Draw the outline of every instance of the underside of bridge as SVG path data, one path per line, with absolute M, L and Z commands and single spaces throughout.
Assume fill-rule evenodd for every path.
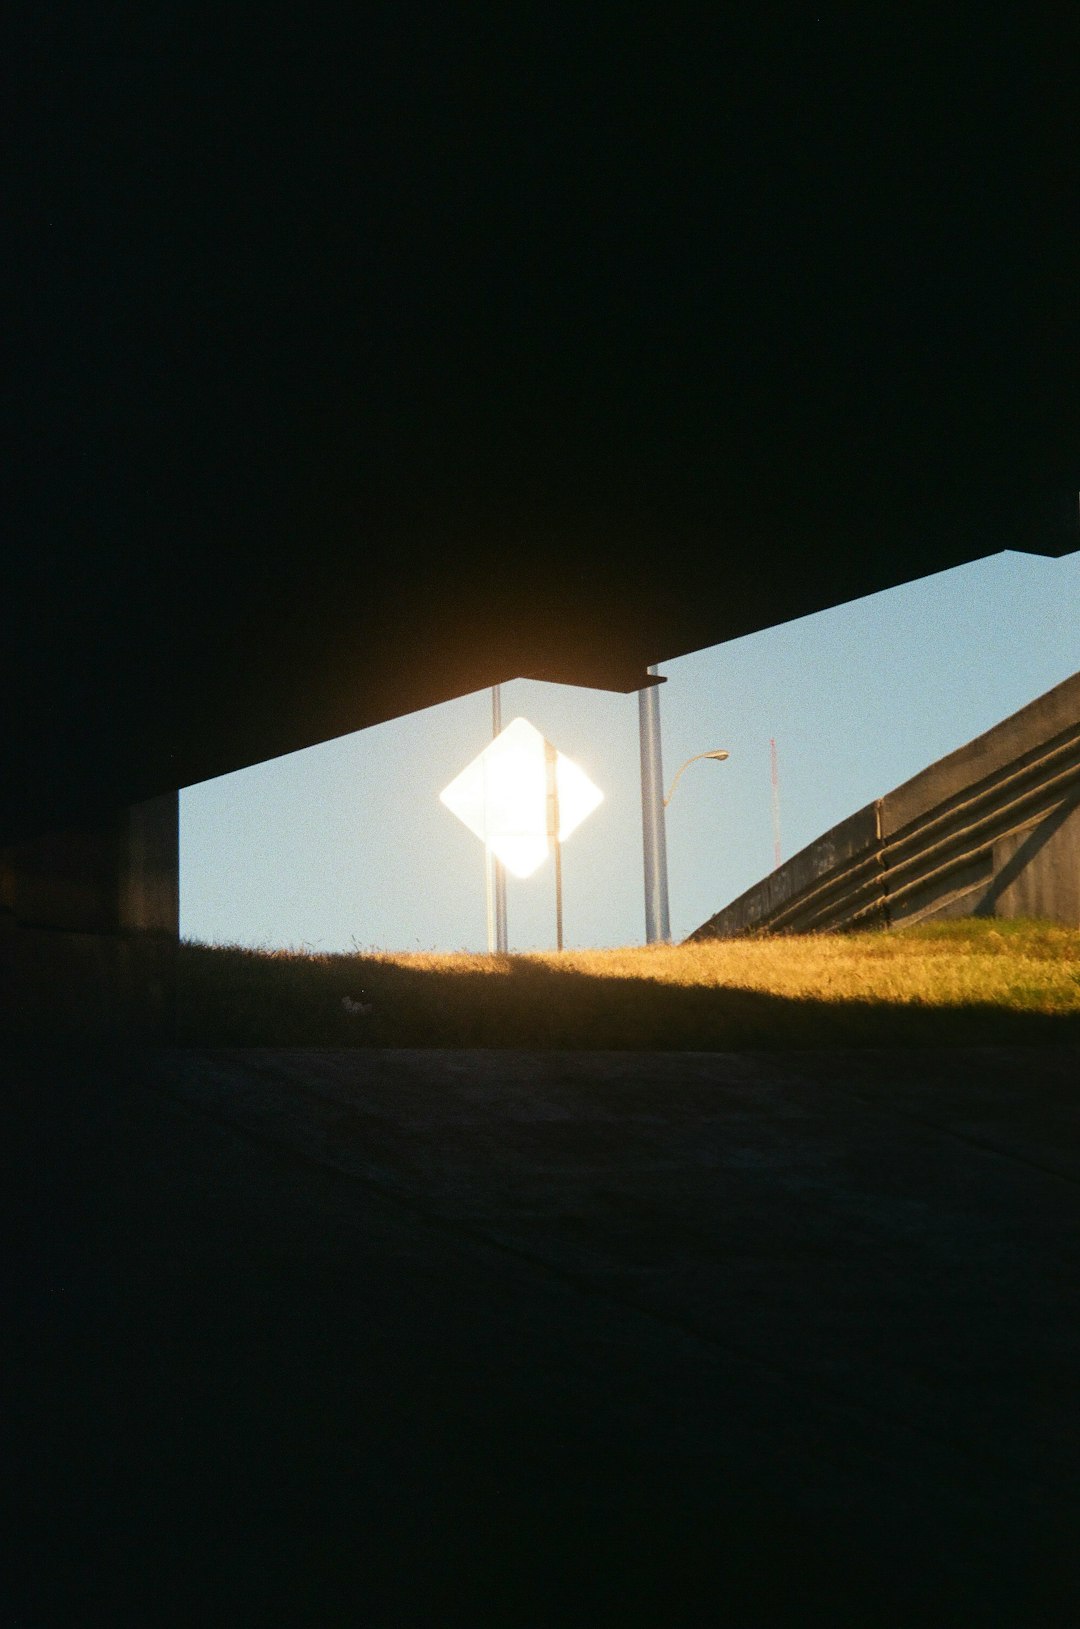
M 905 23 L 746 7 L 709 19 L 671 7 L 512 8 L 490 27 L 445 8 L 372 7 L 344 27 L 275 8 L 177 20 L 156 6 L 125 22 L 79 11 L 27 21 L 15 105 L 13 415 L 6 437 L 12 518 L 3 605 L 6 668 L 0 932 L 7 974 L 66 955 L 175 939 L 177 788 L 520 675 L 632 691 L 648 665 L 1006 548 L 1058 555 L 1077 547 L 1078 415 L 1075 388 L 1075 101 L 1059 22 Z M 55 973 L 34 972 L 12 984 L 23 1012 L 41 1009 Z

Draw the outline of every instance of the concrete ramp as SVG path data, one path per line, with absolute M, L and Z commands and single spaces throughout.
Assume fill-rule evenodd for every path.
M 756 931 L 802 933 L 867 926 L 911 924 L 924 920 L 962 916 L 1035 917 L 1080 926 L 1080 672 L 991 729 L 831 829 L 699 927 L 689 939 L 728 938 Z

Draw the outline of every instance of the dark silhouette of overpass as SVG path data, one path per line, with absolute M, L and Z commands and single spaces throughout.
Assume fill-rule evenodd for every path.
M 9 970 L 35 935 L 174 933 L 176 788 L 519 675 L 633 691 L 650 664 L 1009 547 L 1059 555 L 1078 546 L 1072 176 L 1076 114 L 1062 37 L 1039 16 L 966 30 L 948 17 L 894 30 L 870 18 L 680 15 L 677 8 L 512 8 L 489 28 L 445 8 L 360 7 L 351 25 L 232 7 L 211 22 L 148 5 L 129 23 L 81 12 L 30 19 L 21 34 L 14 118 L 12 389 L 5 442 L 10 510 L 4 585 L 3 937 Z

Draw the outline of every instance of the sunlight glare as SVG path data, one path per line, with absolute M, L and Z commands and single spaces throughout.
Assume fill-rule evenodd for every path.
M 440 800 L 488 847 L 515 877 L 528 878 L 544 861 L 550 849 L 545 738 L 526 718 L 515 718 L 440 794 Z M 603 794 L 578 765 L 558 751 L 554 762 L 559 805 L 559 841 L 564 841 L 603 800 Z

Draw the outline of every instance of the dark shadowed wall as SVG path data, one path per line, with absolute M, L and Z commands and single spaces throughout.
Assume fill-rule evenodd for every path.
M 78 830 L 48 832 L 31 841 L 0 850 L 0 1025 L 10 1033 L 125 1034 L 167 1039 L 172 1034 L 179 913 L 178 868 L 178 795 L 173 793 L 128 808 L 98 813 Z

